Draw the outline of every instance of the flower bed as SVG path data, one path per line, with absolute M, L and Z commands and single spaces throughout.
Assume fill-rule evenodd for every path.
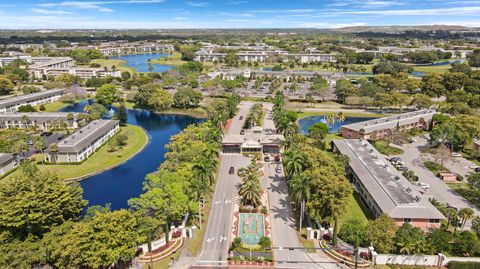
M 327 255 L 336 260 L 339 262 L 342 262 L 348 265 L 352 266 L 356 263 L 355 262 L 353 255 L 353 251 L 343 250 L 335 251 L 337 250 L 332 249 L 330 245 L 329 245 L 325 242 L 321 240 L 319 242 L 321 247 L 326 249 L 324 249 L 324 251 Z M 371 263 L 363 260 L 358 260 L 358 266 L 361 267 L 369 267 Z M 359 254 L 361 256 L 363 252 Z

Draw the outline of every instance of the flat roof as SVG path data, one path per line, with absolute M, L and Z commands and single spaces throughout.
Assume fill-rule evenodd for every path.
M 342 126 L 344 128 L 359 131 L 362 129 L 367 133 L 373 132 L 378 130 L 389 129 L 395 128 L 398 125 L 402 126 L 408 124 L 418 122 L 420 118 L 424 118 L 425 121 L 430 121 L 436 112 L 435 110 L 425 109 L 391 116 L 369 120 L 367 121 L 359 122 Z
M 78 152 L 80 151 L 98 138 L 106 133 L 116 125 L 120 122 L 117 120 L 109 120 L 99 119 L 91 122 L 87 125 L 81 128 L 71 135 L 67 137 L 58 143 L 58 152 Z
M 26 95 L 23 95 L 10 98 L 6 99 L 0 100 L 0 108 L 3 108 L 11 105 L 15 105 L 27 102 L 41 98 L 44 98 L 56 95 L 65 93 L 66 89 L 53 89 L 51 90 L 43 91 Z
M 79 117 L 77 116 L 84 113 L 62 112 L 31 112 L 29 113 L 0 113 L 0 120 L 3 121 L 7 121 L 20 120 L 24 117 L 26 116 L 30 121 L 34 121 L 42 123 L 43 122 L 48 121 L 63 120 L 67 120 L 68 114 L 71 113 L 74 117 L 75 120 Z
M 446 219 L 417 189 L 417 187 L 412 185 L 391 163 L 387 161 L 385 156 L 381 154 L 366 140 L 352 139 L 346 140 L 334 140 L 333 143 L 340 153 L 348 157 L 350 167 L 374 200 L 382 212 L 393 218 L 441 219 Z

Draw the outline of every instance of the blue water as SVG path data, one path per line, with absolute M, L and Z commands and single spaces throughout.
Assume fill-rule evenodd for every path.
M 344 122 L 336 122 L 332 125 L 327 123 L 326 116 L 310 116 L 312 117 L 307 117 L 299 120 L 298 123 L 302 134 L 307 134 L 308 132 L 308 128 L 316 123 L 321 122 L 327 124 L 329 128 L 329 133 L 334 133 L 338 132 L 343 125 L 355 123 L 373 119 L 372 117 L 346 117 Z
M 156 59 L 169 56 L 168 54 L 162 53 L 148 53 L 146 54 L 135 54 L 115 56 L 110 57 L 110 59 L 126 60 L 126 66 L 132 68 L 136 69 L 137 72 L 149 72 L 148 67 L 148 59 Z M 153 72 L 164 72 L 169 70 L 174 67 L 167 65 L 156 64 L 152 64 L 153 68 Z
M 90 177 L 80 182 L 84 191 L 83 198 L 89 201 L 88 206 L 110 204 L 113 210 L 128 207 L 127 202 L 130 198 L 139 196 L 142 192 L 142 186 L 143 180 L 147 174 L 156 171 L 160 165 L 164 160 L 164 155 L 166 152 L 165 146 L 169 141 L 170 137 L 180 132 L 187 126 L 193 123 L 198 123 L 203 120 L 187 116 L 181 115 L 172 115 L 158 114 L 145 110 L 127 110 L 128 116 L 128 123 L 140 126 L 146 130 L 150 137 L 150 142 L 141 152 L 125 163 L 117 167 L 99 174 Z M 66 112 L 83 112 L 84 106 L 93 101 L 83 101 L 66 107 L 60 110 Z

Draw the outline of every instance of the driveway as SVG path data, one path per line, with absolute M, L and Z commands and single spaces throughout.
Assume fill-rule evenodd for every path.
M 429 170 L 423 166 L 423 162 L 429 160 L 433 160 L 433 157 L 429 154 L 420 153 L 421 151 L 427 144 L 427 140 L 421 137 L 417 137 L 415 142 L 410 144 L 406 144 L 400 147 L 404 152 L 403 154 L 399 155 L 405 163 L 405 165 L 419 177 L 419 182 L 423 182 L 430 185 L 430 189 L 424 194 L 428 197 L 433 197 L 443 203 L 448 204 L 459 209 L 468 207 L 473 209 L 476 215 L 480 215 L 480 210 L 453 190 L 444 182 L 437 177 Z M 470 170 L 464 167 L 469 165 L 466 161 L 450 162 L 444 166 L 462 175 L 466 174 Z M 465 229 L 469 229 L 471 226 L 471 222 L 469 221 L 465 224 Z

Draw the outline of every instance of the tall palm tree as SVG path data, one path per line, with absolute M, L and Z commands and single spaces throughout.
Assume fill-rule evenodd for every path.
M 290 199 L 298 205 L 300 205 L 300 216 L 299 231 L 301 231 L 302 227 L 303 218 L 305 210 L 305 204 L 310 198 L 311 193 L 310 188 L 310 178 L 304 175 L 295 175 L 290 182 Z
M 207 193 L 209 189 L 208 181 L 207 183 L 206 181 L 197 179 L 191 183 L 191 189 L 194 193 L 195 194 L 195 198 L 198 202 L 199 221 L 200 229 L 202 229 L 202 209 L 201 202 L 206 192 Z
M 207 182 L 211 185 L 213 184 L 214 178 L 214 174 L 213 174 L 215 167 L 210 164 L 206 159 L 202 159 L 196 163 L 193 167 L 194 174 L 196 179 L 199 180 Z
M 346 119 L 344 114 L 342 113 L 344 112 L 339 112 L 336 118 L 337 121 L 340 122 L 344 122 L 345 120 Z
M 474 211 L 470 208 L 463 208 L 459 210 L 458 215 L 461 219 L 461 223 L 462 223 L 461 227 L 463 228 L 467 220 L 472 219 L 474 216 Z
M 328 116 L 327 114 L 326 120 L 328 124 L 333 125 L 335 122 L 335 115 L 333 114 L 329 114 Z
M 306 161 L 304 156 L 299 150 L 295 149 L 291 150 L 289 150 L 285 152 L 284 162 L 285 170 L 286 171 L 288 176 L 292 177 L 299 174 L 304 170 L 306 165 Z

